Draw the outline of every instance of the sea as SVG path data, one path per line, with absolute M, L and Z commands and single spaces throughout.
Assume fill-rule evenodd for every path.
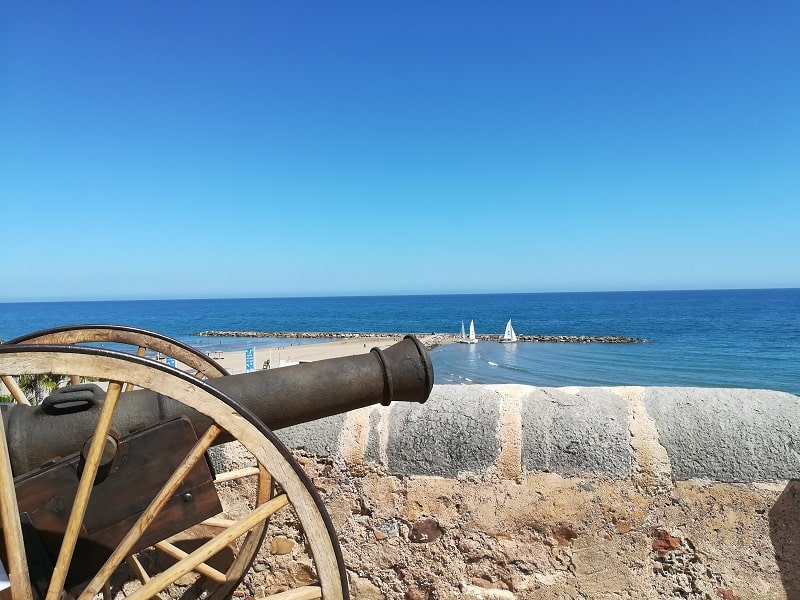
M 7 341 L 21 335 L 58 326 L 80 324 L 120 324 L 159 332 L 206 351 L 237 351 L 249 347 L 286 346 L 286 338 L 203 337 L 196 334 L 205 331 L 316 332 L 456 334 L 473 319 L 477 334 L 501 334 L 510 318 L 518 335 L 622 336 L 641 338 L 645 341 L 633 344 L 520 342 L 513 345 L 482 341 L 476 344 L 447 344 L 431 350 L 436 384 L 518 383 L 539 386 L 615 386 L 620 385 L 729 387 L 778 390 L 800 395 L 800 288 L 744 290 L 663 291 L 330 297 L 0 303 L 0 338 Z M 328 340 L 310 339 L 290 343 L 315 343 Z

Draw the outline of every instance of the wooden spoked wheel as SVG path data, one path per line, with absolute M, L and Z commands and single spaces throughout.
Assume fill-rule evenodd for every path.
M 184 343 L 152 331 L 125 326 L 104 324 L 102 325 L 80 325 L 59 327 L 40 331 L 15 338 L 6 343 L 12 344 L 27 343 L 62 344 L 103 343 L 112 343 L 136 348 L 137 356 L 145 356 L 148 350 L 174 358 L 182 364 L 195 371 L 195 375 L 201 378 L 211 378 L 229 375 L 228 371 L 207 355 Z
M 94 598 L 223 598 L 231 596 L 242 581 L 257 578 L 251 564 L 255 553 L 247 547 L 256 538 L 259 543 L 266 523 L 291 523 L 281 532 L 296 531 L 296 543 L 289 559 L 298 561 L 306 578 L 270 582 L 276 600 L 313 598 L 338 599 L 347 597 L 346 574 L 333 527 L 310 481 L 279 440 L 261 421 L 226 395 L 196 377 L 142 357 L 103 349 L 49 344 L 5 344 L 0 346 L 0 375 L 41 374 L 81 375 L 108 382 L 106 393 L 87 434 L 75 443 L 81 454 L 80 468 L 72 470 L 77 481 L 67 518 L 46 581 L 34 578 L 31 561 L 43 563 L 31 534 L 27 499 L 21 490 L 21 475 L 13 472 L 4 429 L 0 427 L 0 491 L 5 563 L 9 574 L 13 599 L 74 597 L 83 600 Z M 84 537 L 96 526 L 92 521 L 110 507 L 94 502 L 107 480 L 99 480 L 110 434 L 117 432 L 115 418 L 126 403 L 137 402 L 136 393 L 121 393 L 126 383 L 167 396 L 188 409 L 205 416 L 212 424 L 196 434 L 195 441 L 175 458 L 176 467 L 148 496 L 115 546 L 102 548 L 102 560 L 85 575 L 89 543 Z M 223 487 L 232 483 L 247 497 L 221 514 L 192 521 L 190 527 L 164 538 L 154 528 L 170 506 L 193 498 L 182 486 L 199 470 L 208 469 L 203 460 L 206 450 L 220 440 L 236 440 L 255 463 L 246 470 L 220 475 L 212 482 L 216 495 L 224 495 Z M 206 529 L 199 548 L 180 550 L 181 535 L 196 541 L 195 527 Z M 228 560 L 221 569 L 213 565 L 213 560 L 228 552 L 245 558 Z M 125 482 L 139 495 L 145 494 L 136 482 Z M 32 411 L 38 408 L 18 406 L 10 410 Z M 245 485 L 243 477 L 258 480 L 258 484 Z M 33 531 L 43 537 L 53 532 Z
M 10 344 L 113 344 L 122 351 L 134 353 L 138 356 L 153 358 L 150 353 L 155 353 L 155 357 L 162 356 L 166 365 L 166 357 L 174 358 L 178 367 L 200 378 L 214 378 L 229 375 L 228 371 L 209 356 L 182 342 L 155 332 L 133 327 L 110 324 L 89 324 L 56 327 L 24 335 L 6 342 Z M 237 570 L 243 573 L 251 564 L 260 547 L 267 525 L 266 520 L 256 527 L 240 546 L 236 555 Z M 18 403 L 29 403 L 15 383 L 13 378 L 4 376 L 2 380 L 7 386 Z M 218 474 L 217 480 L 228 481 L 241 477 L 252 477 L 253 468 Z M 270 481 L 259 476 L 256 480 L 259 490 L 256 496 L 260 498 L 269 497 Z M 208 451 L 214 457 L 219 455 L 219 449 L 213 448 Z M 123 391 L 132 391 L 133 383 L 127 383 Z M 219 467 L 225 464 L 217 458 L 214 466 Z M 162 546 L 162 550 L 175 552 L 173 548 Z M 72 384 L 78 384 L 78 377 L 73 375 Z M 127 561 L 136 569 L 132 558 Z
M 175 359 L 180 369 L 193 372 L 197 378 L 213 378 L 229 375 L 228 371 L 209 356 L 188 345 L 158 333 L 134 327 L 108 324 L 65 326 L 39 331 L 10 340 L 8 344 L 113 344 L 123 351 L 132 352 L 139 356 L 149 357 L 148 351 L 164 358 L 170 357 Z M 251 563 L 260 546 L 267 523 L 266 520 L 254 529 L 252 533 L 240 547 L 235 559 L 238 564 L 238 569 L 244 571 Z M 18 403 L 28 403 L 21 396 L 12 379 L 4 376 L 3 381 L 11 391 Z M 269 481 L 258 477 L 256 485 L 269 487 Z M 233 478 L 231 473 L 222 473 L 219 478 L 227 481 Z M 246 470 L 237 472 L 246 478 L 253 470 Z M 130 391 L 133 387 L 133 383 L 127 383 L 124 391 Z M 270 492 L 258 491 L 259 498 Z M 77 383 L 77 377 L 73 377 L 73 383 Z

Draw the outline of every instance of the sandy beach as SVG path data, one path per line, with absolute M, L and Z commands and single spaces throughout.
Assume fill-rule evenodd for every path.
M 401 340 L 399 336 L 371 337 L 356 337 L 327 342 L 315 343 L 298 343 L 287 340 L 286 345 L 268 348 L 257 348 L 255 352 L 255 369 L 261 369 L 266 367 L 275 368 L 313 361 L 350 356 L 367 353 L 374 347 L 384 349 Z M 246 373 L 245 350 L 233 352 L 224 352 L 221 357 L 214 357 L 218 362 L 232 374 Z

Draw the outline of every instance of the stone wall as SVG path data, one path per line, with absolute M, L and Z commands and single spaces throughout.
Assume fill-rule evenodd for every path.
M 657 598 L 800 599 L 800 482 L 793 480 L 800 464 L 800 398 L 779 392 L 685 388 L 537 388 L 513 385 L 492 386 L 436 386 L 427 404 L 369 408 L 276 432 L 295 451 L 324 498 L 340 538 L 354 598 L 421 599 L 463 598 L 578 599 Z

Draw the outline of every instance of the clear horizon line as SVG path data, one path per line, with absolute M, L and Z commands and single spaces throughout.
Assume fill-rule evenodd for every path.
M 376 298 L 399 297 L 442 296 L 482 296 L 505 295 L 544 295 L 567 294 L 614 294 L 637 293 L 670 292 L 748 291 L 765 291 L 800 290 L 800 287 L 740 287 L 698 288 L 679 288 L 599 290 L 519 291 L 511 292 L 489 291 L 484 292 L 408 293 L 362 294 L 279 295 L 267 296 L 243 295 L 239 296 L 177 297 L 103 298 L 78 299 L 74 298 L 61 298 L 22 300 L 0 300 L 0 304 L 13 304 L 95 302 L 138 302 L 161 301 L 202 301 L 225 300 L 261 300 L 327 298 Z

